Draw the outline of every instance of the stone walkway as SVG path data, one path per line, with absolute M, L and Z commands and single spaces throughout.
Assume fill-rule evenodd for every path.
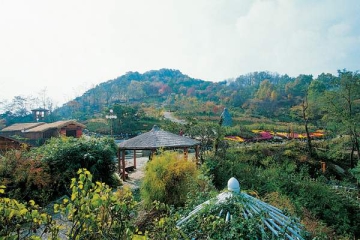
M 141 157 L 136 159 L 136 163 L 137 167 L 134 171 L 128 173 L 128 178 L 123 182 L 124 186 L 127 186 L 134 190 L 140 188 L 142 178 L 144 177 L 144 173 L 146 164 L 149 158 L 147 157 Z

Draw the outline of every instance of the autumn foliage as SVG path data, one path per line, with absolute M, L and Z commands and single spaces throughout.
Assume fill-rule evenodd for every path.
M 8 152 L 1 158 L 0 165 L 0 184 L 7 186 L 7 191 L 8 195 L 14 198 L 28 200 L 32 199 L 41 204 L 45 203 L 49 200 L 49 196 L 51 181 L 51 177 L 49 173 L 49 168 L 47 163 L 41 161 L 40 159 L 32 157 L 26 150 L 16 150 Z

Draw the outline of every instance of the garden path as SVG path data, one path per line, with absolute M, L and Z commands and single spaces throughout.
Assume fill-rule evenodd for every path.
M 140 157 L 136 159 L 136 163 L 137 167 L 134 171 L 128 173 L 128 177 L 124 182 L 123 180 L 123 185 L 126 186 L 130 187 L 131 189 L 135 190 L 140 188 L 142 178 L 144 177 L 144 173 L 146 164 L 149 159 L 149 157 Z

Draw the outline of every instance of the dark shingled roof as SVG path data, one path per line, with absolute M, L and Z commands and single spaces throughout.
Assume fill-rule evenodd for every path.
M 182 148 L 195 146 L 200 144 L 200 142 L 196 140 L 183 136 L 181 136 L 162 130 L 158 127 L 154 126 L 152 130 L 148 132 L 135 137 L 120 143 L 119 146 L 120 149 L 139 150 L 151 149 L 164 148 Z

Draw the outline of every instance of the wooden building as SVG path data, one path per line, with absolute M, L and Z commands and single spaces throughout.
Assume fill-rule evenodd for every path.
M 10 137 L 0 136 L 0 154 L 9 150 L 15 149 L 19 149 L 23 147 L 21 146 L 25 146 L 24 143 L 18 140 L 14 139 Z
M 0 131 L 0 135 L 7 137 L 17 136 L 24 139 L 27 143 L 33 146 L 38 146 L 43 144 L 47 140 L 53 137 L 65 136 L 78 138 L 82 136 L 83 130 L 86 126 L 73 120 L 68 120 L 66 121 L 59 121 L 51 123 L 38 122 L 36 123 L 20 123 L 14 124 L 5 128 Z

